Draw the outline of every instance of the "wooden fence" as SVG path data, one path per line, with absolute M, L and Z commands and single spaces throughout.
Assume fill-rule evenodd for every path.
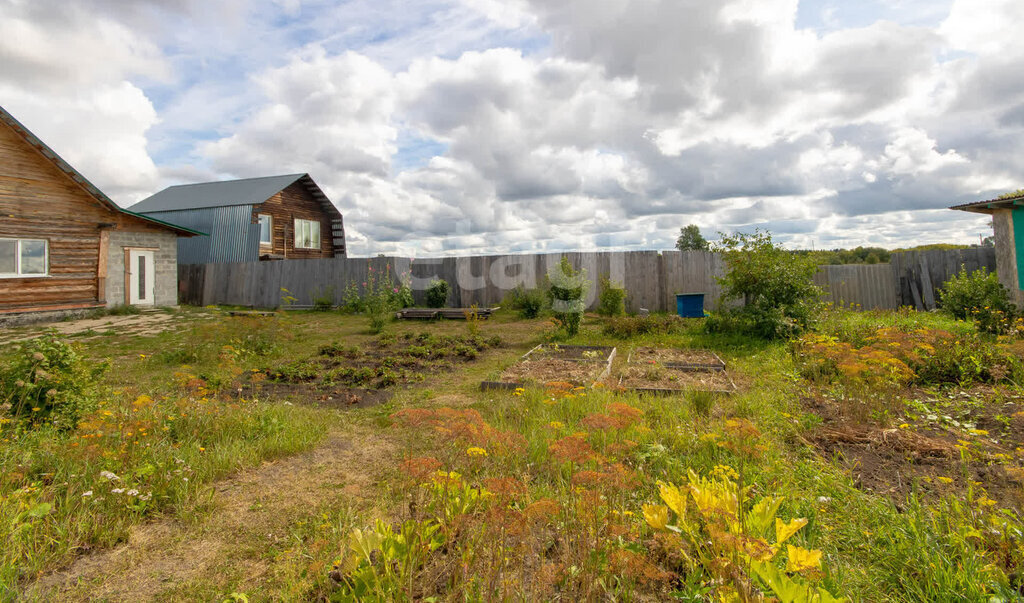
M 715 277 L 721 277 L 726 265 L 719 255 L 707 252 L 675 251 L 583 252 L 414 259 L 393 257 L 375 258 L 348 258 L 184 265 L 179 266 L 179 301 L 194 305 L 224 304 L 263 308 L 278 307 L 286 294 L 294 297 L 296 307 L 311 306 L 315 297 L 329 295 L 340 305 L 350 283 L 362 289 L 372 271 L 376 276 L 387 272 L 395 285 L 404 277 L 411 285 L 416 303 L 422 305 L 425 300 L 424 290 L 434 278 L 445 279 L 451 286 L 449 306 L 465 308 L 475 303 L 482 307 L 499 305 L 506 294 L 518 285 L 528 288 L 542 286 L 548 272 L 555 269 L 564 255 L 575 267 L 585 269 L 592 284 L 587 294 L 587 306 L 594 309 L 598 300 L 598 282 L 603 276 L 623 285 L 628 292 L 628 310 L 674 311 L 676 293 L 705 293 L 705 308 L 716 307 L 722 291 Z M 814 280 L 826 291 L 826 300 L 845 305 L 857 304 L 864 309 L 876 308 L 891 309 L 907 305 L 929 310 L 935 306 L 936 288 L 964 265 L 971 271 L 983 267 L 995 270 L 995 254 L 991 248 L 920 252 L 894 254 L 891 264 L 822 266 Z

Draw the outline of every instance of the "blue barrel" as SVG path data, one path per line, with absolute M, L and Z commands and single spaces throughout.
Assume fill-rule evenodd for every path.
M 693 294 L 676 294 L 677 304 L 677 312 L 680 317 L 689 318 L 700 318 L 704 317 L 704 293 L 695 293 Z

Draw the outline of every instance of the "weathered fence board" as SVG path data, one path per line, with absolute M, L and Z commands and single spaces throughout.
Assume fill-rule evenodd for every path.
M 331 291 L 334 302 L 340 305 L 350 284 L 363 291 L 370 278 L 389 278 L 393 287 L 404 277 L 411 285 L 416 303 L 425 303 L 424 291 L 435 277 L 447 281 L 451 288 L 449 307 L 496 306 L 515 287 L 535 288 L 544 286 L 547 276 L 565 256 L 575 268 L 584 268 L 591 283 L 585 299 L 592 310 L 598 303 L 598 285 L 603 276 L 627 288 L 629 310 L 674 311 L 676 293 L 705 293 L 705 307 L 716 308 L 723 291 L 716 278 L 725 274 L 725 261 L 718 253 L 671 251 L 583 252 L 411 259 L 407 258 L 341 258 L 179 266 L 179 301 L 194 305 L 226 304 L 266 308 L 281 305 L 284 288 L 296 299 L 295 306 L 312 306 L 313 298 Z M 984 268 L 995 271 L 995 254 L 991 248 L 894 253 L 890 264 L 821 266 L 814 281 L 823 288 L 827 302 L 870 309 L 891 309 L 906 305 L 929 310 L 941 301 L 940 286 L 963 267 L 970 271 Z

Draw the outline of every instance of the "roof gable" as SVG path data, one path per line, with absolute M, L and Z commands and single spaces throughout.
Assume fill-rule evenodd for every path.
M 137 214 L 122 208 L 99 189 L 43 142 L 0 105 L 0 120 L 19 136 L 26 144 L 34 149 L 83 190 L 103 207 L 113 212 L 129 215 L 136 219 L 174 231 L 181 236 L 203 235 L 203 233 Z
M 308 178 L 308 174 L 291 174 L 286 175 L 171 186 L 133 205 L 131 209 L 136 212 L 154 212 L 196 209 L 241 205 L 258 205 L 302 178 Z

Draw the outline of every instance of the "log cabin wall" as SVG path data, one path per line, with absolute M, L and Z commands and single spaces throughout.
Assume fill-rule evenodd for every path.
M 126 230 L 142 232 L 162 232 L 160 228 L 132 216 L 111 210 L 103 205 L 6 124 L 0 123 L 0 238 L 19 238 L 42 239 L 48 242 L 48 271 L 46 276 L 32 277 L 0 277 L 0 311 L 24 311 L 74 306 L 86 307 L 103 303 L 99 281 L 102 275 L 99 268 L 101 252 L 101 229 Z
M 270 198 L 262 204 L 254 206 L 252 214 L 252 223 L 258 224 L 258 214 L 268 214 L 272 216 L 272 248 L 264 245 L 260 249 L 260 256 L 270 253 L 292 259 L 330 258 L 335 256 L 332 239 L 331 217 L 300 180 L 292 184 Z M 294 219 L 317 220 L 320 224 L 320 249 L 294 248 Z

